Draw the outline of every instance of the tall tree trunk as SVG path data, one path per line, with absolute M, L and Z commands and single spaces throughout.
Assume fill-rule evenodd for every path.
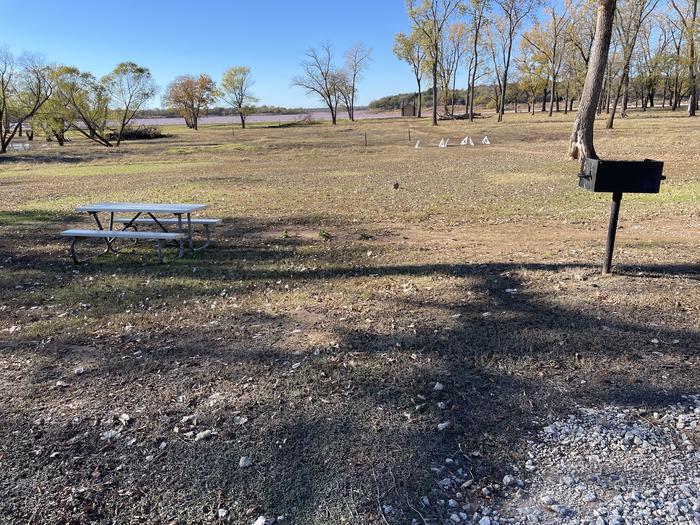
M 438 114 L 437 110 L 438 106 L 438 92 L 437 87 L 438 81 L 437 70 L 438 72 L 439 49 L 439 43 L 436 38 L 436 43 L 434 44 L 433 55 L 433 65 L 432 69 L 433 81 L 433 94 L 432 117 L 432 125 L 437 127 L 438 123 Z
M 606 129 L 613 129 L 614 123 L 614 119 L 616 114 L 616 110 L 621 98 L 622 94 L 623 85 L 623 81 L 622 79 L 617 88 L 615 97 L 613 101 L 612 108 L 609 112 L 608 118 L 607 118 L 605 126 Z
M 483 18 L 483 9 L 479 12 L 475 23 L 473 39 L 473 48 L 472 50 L 473 66 L 470 71 L 469 82 L 468 80 L 469 100 L 468 112 L 469 114 L 469 121 L 473 123 L 474 103 L 474 95 L 477 69 L 478 67 L 479 36 Z
M 679 74 L 676 70 L 673 87 L 673 91 L 671 107 L 672 111 L 675 111 L 678 107 L 678 103 L 680 87 L 679 85 L 680 83 Z M 679 58 L 677 55 L 677 59 Z
M 681 44 L 679 41 L 679 44 L 675 46 L 676 48 L 674 66 L 674 81 L 672 87 L 670 88 L 672 91 L 672 102 L 670 102 L 671 109 L 674 111 L 677 109 L 680 102 L 680 76 L 679 67 L 678 67 L 681 62 Z
M 600 97 L 606 69 L 614 19 L 616 0 L 598 0 L 596 30 L 581 99 L 576 118 L 574 122 L 570 139 L 569 155 L 571 159 L 597 158 L 593 142 L 593 135 L 596 110 Z
M 613 129 L 616 112 L 618 104 L 622 96 L 624 96 L 623 102 L 623 106 L 625 106 L 627 102 L 626 98 L 629 84 L 629 60 L 627 60 L 623 68 L 622 77 L 620 82 L 618 85 L 613 105 L 606 122 L 606 129 Z M 623 108 L 622 116 L 626 116 L 625 108 Z M 631 52 L 629 56 L 631 59 Z M 622 94 L 624 89 L 624 95 Z
M 352 85 L 351 89 L 350 106 L 350 118 L 351 122 L 355 122 L 354 115 L 354 106 L 356 91 L 356 80 L 354 76 L 353 77 Z
M 624 83 L 622 97 L 621 117 L 626 117 L 627 115 L 628 104 L 629 90 L 629 73 L 627 70 L 623 81 Z M 635 95 L 635 104 L 637 99 Z
M 553 113 L 554 106 L 554 102 L 556 90 L 556 79 L 555 75 L 552 75 L 551 84 L 550 104 L 549 105 L 549 116 L 551 117 Z M 558 107 L 557 110 L 558 112 Z
M 668 78 L 667 76 L 664 80 L 663 86 L 662 97 L 662 108 L 665 108 L 666 102 L 666 98 L 668 83 Z
M 504 67 L 502 80 L 501 87 L 501 101 L 498 116 L 498 122 L 503 122 L 503 116 L 504 112 L 506 97 L 509 65 L 511 57 L 513 41 L 512 36 L 509 41 L 509 45 L 507 50 L 506 59 L 504 63 Z
M 475 64 L 474 69 L 470 83 L 470 90 L 469 113 L 469 119 L 472 123 L 474 119 L 474 108 L 475 90 L 476 66 L 477 63 L 475 59 Z
M 417 117 L 420 118 L 422 117 L 422 97 L 421 84 L 421 80 L 417 79 L 418 91 L 418 100 Z

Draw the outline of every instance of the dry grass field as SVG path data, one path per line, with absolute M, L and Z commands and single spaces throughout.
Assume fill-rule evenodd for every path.
M 459 458 L 473 484 L 463 497 L 474 505 L 489 497 L 480 488 L 502 478 L 509 464 L 524 462 L 524 445 L 548 415 L 563 417 L 577 406 L 635 403 L 654 407 L 698 391 L 700 356 L 700 128 L 697 120 L 666 112 L 647 112 L 617 120 L 615 131 L 599 131 L 595 142 L 602 158 L 663 159 L 667 178 L 659 195 L 624 196 L 613 276 L 600 276 L 610 199 L 577 189 L 577 164 L 564 159 L 572 116 L 506 115 L 506 121 L 446 122 L 434 130 L 425 118 L 285 127 L 164 128 L 171 137 L 106 150 L 76 137 L 63 149 L 36 141 L 34 150 L 0 156 L 0 523 L 253 523 L 259 514 L 301 524 L 446 522 L 446 514 L 419 506 L 421 496 L 439 499 L 445 458 Z M 84 203 L 109 200 L 208 203 L 210 215 L 223 218 L 211 249 L 183 258 L 157 265 L 154 246 L 146 242 L 74 267 L 59 232 L 69 226 L 91 223 L 73 208 Z M 490 137 L 491 146 L 456 147 L 465 135 Z M 99 243 L 83 242 L 82 253 L 98 254 Z M 451 139 L 447 150 L 435 147 L 443 136 Z M 251 458 L 252 467 L 239 468 L 243 455 Z

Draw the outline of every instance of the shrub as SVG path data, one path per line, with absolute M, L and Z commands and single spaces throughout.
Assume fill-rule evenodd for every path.
M 167 135 L 161 132 L 160 128 L 153 126 L 140 125 L 135 127 L 131 126 L 127 126 L 123 131 L 122 140 L 146 140 L 166 137 Z M 108 135 L 108 141 L 117 140 L 118 136 L 118 131 L 111 131 Z

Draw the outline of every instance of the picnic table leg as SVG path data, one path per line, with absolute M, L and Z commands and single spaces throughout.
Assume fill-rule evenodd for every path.
M 178 242 L 179 242 L 179 253 L 178 258 L 180 258 L 184 257 L 184 238 L 180 238 Z M 176 214 L 178 222 L 178 233 L 183 233 L 182 224 L 182 214 Z
M 72 237 L 71 240 L 70 247 L 69 251 L 72 259 L 76 265 L 80 264 L 85 261 L 80 261 L 77 257 L 75 251 L 75 245 L 78 240 L 78 238 L 76 237 Z
M 114 212 L 110 212 L 109 229 L 109 231 L 113 231 L 114 223 Z M 115 239 L 116 238 L 110 238 L 110 249 L 111 247 L 111 243 L 113 243 Z
M 203 245 L 198 247 L 193 250 L 195 251 L 200 251 L 207 248 L 209 246 L 210 242 L 210 228 L 208 224 L 204 224 L 205 233 L 206 237 L 206 241 Z
M 99 230 L 105 230 L 100 220 L 97 212 L 90 212 L 94 219 L 96 223 Z M 117 253 L 112 247 L 112 240 L 105 237 L 104 239 L 107 246 L 103 254 L 105 254 L 111 251 Z M 111 223 L 113 219 L 110 219 L 110 223 Z M 111 230 L 111 225 L 110 228 Z
M 191 217 L 191 213 L 187 213 L 187 224 L 188 228 L 189 246 L 190 251 L 193 252 L 194 250 L 192 231 Z

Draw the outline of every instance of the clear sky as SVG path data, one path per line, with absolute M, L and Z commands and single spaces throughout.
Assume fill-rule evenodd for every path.
M 373 59 L 360 86 L 359 106 L 387 94 L 415 91 L 415 83 L 409 66 L 398 61 L 391 52 L 394 34 L 409 28 L 404 0 L 189 0 L 119 0 L 112 2 L 77 0 L 56 1 L 52 0 L 0 0 L 4 17 L 12 14 L 0 33 L 0 46 L 7 45 L 15 55 L 27 51 L 40 53 L 50 62 L 72 65 L 101 77 L 119 62 L 129 60 L 150 68 L 161 90 L 177 75 L 207 73 L 218 82 L 224 69 L 236 65 L 250 65 L 255 80 L 254 93 L 262 104 L 296 107 L 320 107 L 321 102 L 290 85 L 290 80 L 298 71 L 306 49 L 327 40 L 332 43 L 340 65 L 343 51 L 359 40 L 373 49 Z M 161 105 L 159 98 L 152 105 Z

